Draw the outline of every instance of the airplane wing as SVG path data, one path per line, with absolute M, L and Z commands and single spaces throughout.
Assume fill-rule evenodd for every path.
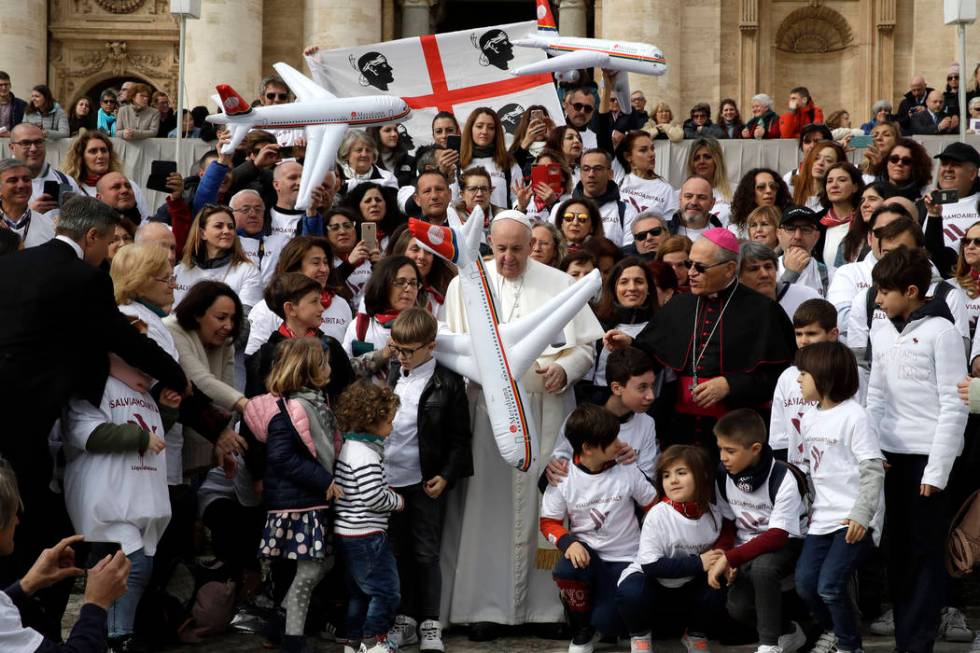
M 508 355 L 512 376 L 519 379 L 533 364 L 542 351 L 557 340 L 561 339 L 564 328 L 587 303 L 589 298 L 593 297 L 601 285 L 601 275 L 597 269 L 593 271 L 539 307 L 530 314 L 510 323 L 500 325 L 500 335 Z
M 473 357 L 472 338 L 470 334 L 439 333 L 436 339 L 436 349 L 435 354 L 440 363 L 461 375 L 472 380 L 477 383 L 482 383 L 478 368 Z
M 560 55 L 546 60 L 523 66 L 512 72 L 516 75 L 526 75 L 542 73 L 563 72 L 594 67 L 607 67 L 611 57 L 603 53 L 578 50 Z
M 296 204 L 296 209 L 305 209 L 310 206 L 312 191 L 323 182 L 328 172 L 332 170 L 336 160 L 337 151 L 348 127 L 346 124 L 333 124 L 308 126 L 304 128 L 307 142 L 305 162 Z
M 621 70 L 616 74 L 614 91 L 619 101 L 620 110 L 624 114 L 631 114 L 632 108 L 630 95 L 629 76 L 627 72 Z
M 306 101 L 320 99 L 334 99 L 337 97 L 317 84 L 312 80 L 287 64 L 280 62 L 273 65 L 273 67 L 290 89 L 296 96 L 299 101 Z

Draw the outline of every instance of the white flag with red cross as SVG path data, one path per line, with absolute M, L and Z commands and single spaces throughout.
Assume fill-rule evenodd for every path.
M 510 75 L 511 70 L 547 58 L 542 50 L 512 46 L 511 40 L 524 37 L 536 31 L 534 20 L 462 31 L 408 38 L 355 47 L 320 51 L 306 59 L 315 80 L 339 97 L 376 94 L 388 94 L 402 96 L 414 111 L 405 125 L 416 147 L 432 143 L 431 122 L 438 111 L 452 111 L 462 126 L 471 111 L 478 107 L 489 106 L 496 111 L 509 135 L 513 134 L 525 109 L 531 105 L 543 105 L 556 125 L 564 124 L 563 114 L 551 74 L 516 77 Z

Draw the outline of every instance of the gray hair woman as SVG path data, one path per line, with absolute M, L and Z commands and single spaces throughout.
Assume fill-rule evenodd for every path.
M 742 131 L 742 138 L 769 139 L 780 138 L 779 123 L 779 117 L 774 110 L 774 101 L 769 95 L 762 93 L 753 96 L 750 102 L 752 118 L 748 120 L 745 127 Z
M 869 135 L 874 127 L 880 123 L 889 122 L 889 118 L 892 114 L 893 108 L 892 103 L 888 100 L 884 99 L 880 99 L 873 104 L 871 110 L 871 120 L 861 126 L 864 134 Z
M 384 186 L 398 187 L 397 179 L 393 174 L 377 164 L 379 155 L 377 147 L 374 141 L 364 130 L 356 129 L 349 129 L 345 135 L 338 150 L 337 160 L 343 187 L 342 193 L 345 195 L 362 182 L 373 181 Z

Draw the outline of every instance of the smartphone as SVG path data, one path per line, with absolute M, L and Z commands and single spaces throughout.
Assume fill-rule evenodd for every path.
M 121 544 L 118 542 L 104 541 L 81 541 L 70 545 L 75 554 L 75 566 L 82 569 L 91 569 L 106 556 L 110 556 L 121 550 Z
M 556 164 L 549 164 L 545 165 L 534 165 L 531 169 L 531 181 L 533 186 L 539 183 L 545 183 L 555 192 L 557 196 L 561 196 L 564 191 L 560 166 Z
M 281 160 L 290 159 L 295 157 L 296 152 L 296 148 L 293 146 L 280 146 L 278 150 Z
M 544 120 L 544 114 L 543 110 L 535 109 L 530 112 L 530 121 L 532 122 L 536 120 Z
M 446 145 L 448 149 L 454 150 L 458 153 L 460 152 L 461 144 L 461 136 L 456 134 L 448 135 Z
M 871 135 L 859 135 L 857 136 L 853 136 L 848 143 L 849 146 L 856 149 L 861 148 L 867 148 L 871 146 L 873 142 Z
M 43 193 L 51 198 L 60 205 L 60 182 L 49 180 L 44 182 L 43 187 Z
M 369 250 L 378 249 L 377 230 L 377 224 L 370 222 L 364 222 L 361 226 L 361 239 Z
M 949 204 L 959 202 L 958 189 L 935 189 L 930 193 L 931 200 L 933 204 Z
M 146 184 L 146 188 L 160 192 L 169 194 L 171 192 L 167 187 L 167 179 L 171 173 L 177 172 L 177 163 L 172 161 L 155 160 L 151 162 L 151 169 L 149 177 Z

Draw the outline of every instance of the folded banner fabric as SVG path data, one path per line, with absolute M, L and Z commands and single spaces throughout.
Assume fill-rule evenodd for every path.
M 431 143 L 431 121 L 438 111 L 453 111 L 462 126 L 471 110 L 487 105 L 496 111 L 506 129 L 509 143 L 525 109 L 534 103 L 545 106 L 556 125 L 564 124 L 563 114 L 551 75 L 545 74 L 522 77 L 513 77 L 511 71 L 519 67 L 546 59 L 542 50 L 512 47 L 511 40 L 534 33 L 537 25 L 532 21 L 469 30 L 408 38 L 356 47 L 321 51 L 306 59 L 315 80 L 339 97 L 377 93 L 402 96 L 414 111 L 405 125 L 416 147 Z

